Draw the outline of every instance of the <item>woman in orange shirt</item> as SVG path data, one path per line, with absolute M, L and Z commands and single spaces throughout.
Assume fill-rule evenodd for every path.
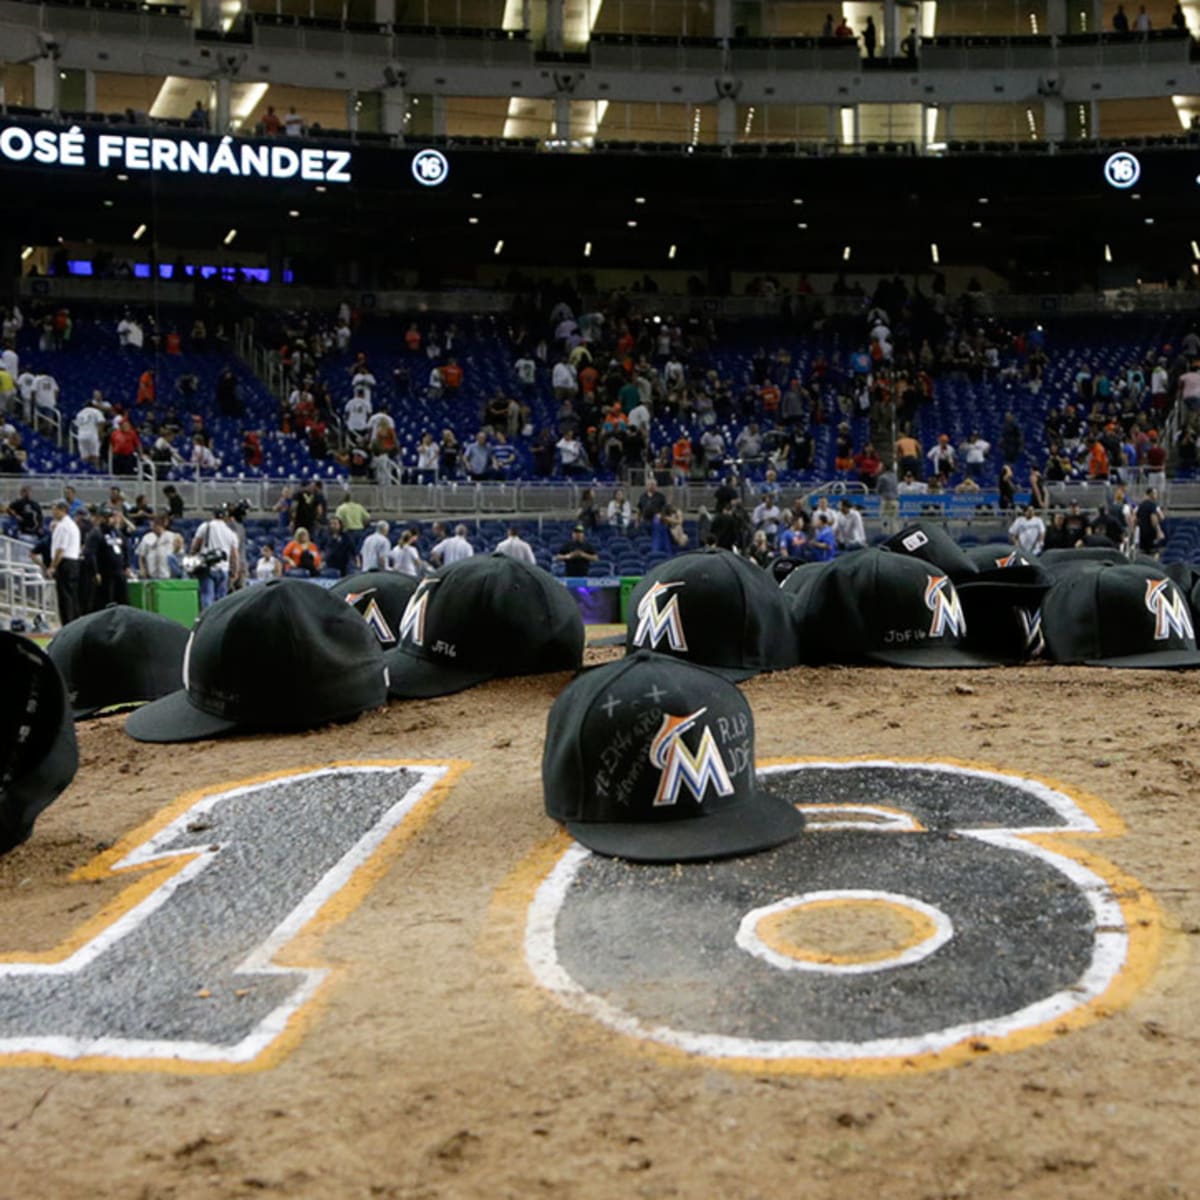
M 1108 453 L 1098 437 L 1093 443 L 1089 451 L 1088 462 L 1088 472 L 1090 480 L 1107 481 L 1110 474 L 1110 467 Z
M 307 529 L 301 527 L 296 530 L 294 538 L 285 547 L 281 555 L 290 568 L 307 568 L 314 575 L 321 570 L 322 564 L 320 553 L 316 545 L 312 543 Z M 307 560 L 304 555 L 310 556 Z

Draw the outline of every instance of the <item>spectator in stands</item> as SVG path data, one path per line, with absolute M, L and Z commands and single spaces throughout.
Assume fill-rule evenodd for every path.
M 476 433 L 474 441 L 468 443 L 463 453 L 463 461 L 469 479 L 477 483 L 490 478 L 491 454 L 486 431 L 481 429 Z
M 867 442 L 861 451 L 854 456 L 853 463 L 859 482 L 863 483 L 869 490 L 874 490 L 878 479 L 883 468 L 883 464 L 872 442 Z
M 1181 3 L 1177 2 L 1174 7 L 1171 17 L 1171 22 L 1172 28 L 1181 33 L 1187 33 L 1187 21 Z
M 142 446 L 141 439 L 130 417 L 114 417 L 110 439 L 110 446 L 113 473 L 117 475 L 132 475 L 136 473 L 138 459 Z
M 1130 28 L 1129 24 L 1129 20 L 1124 8 L 1124 4 L 1118 4 L 1117 8 L 1112 17 L 1112 27 L 1114 32 L 1120 34 L 1127 34 Z
M 631 523 L 631 507 L 623 488 L 618 487 L 607 505 L 606 516 L 608 525 L 625 533 Z
M 84 566 L 93 584 L 92 610 L 97 611 L 111 603 L 128 604 L 128 591 L 127 582 L 130 571 L 129 553 L 124 528 L 124 514 L 110 508 L 103 508 L 100 517 L 86 537 L 83 550 Z
M 212 562 L 199 575 L 200 606 L 202 611 L 227 594 L 230 580 L 239 574 L 240 560 L 237 534 L 229 524 L 229 510 L 223 505 L 214 510 L 213 516 L 197 528 L 190 547 L 190 554 L 194 556 L 223 555 L 221 559 Z
M 1010 525 L 1008 531 L 1010 542 L 1030 559 L 1041 554 L 1046 544 L 1047 531 L 1043 520 L 1035 511 L 1032 505 L 1027 505 L 1021 514 Z
M 436 567 L 446 566 L 474 555 L 474 549 L 467 537 L 468 530 L 465 524 L 457 524 L 453 536 L 441 538 L 430 551 L 430 560 Z
M 968 477 L 978 482 L 983 475 L 986 458 L 991 448 L 991 444 L 984 439 L 977 430 L 972 432 L 966 442 L 960 447 L 965 459 L 965 467 Z
M 998 480 L 998 506 L 1001 512 L 1010 512 L 1014 508 L 1015 502 L 1016 482 L 1011 464 L 1005 463 L 1001 469 Z
M 180 561 L 183 551 L 183 540 L 180 535 L 167 529 L 165 520 L 160 514 L 151 519 L 151 529 L 144 534 L 137 546 L 136 555 L 140 576 L 144 579 L 166 579 L 178 577 L 181 573 Z
M 1146 34 L 1150 32 L 1152 27 L 1151 21 L 1144 4 L 1139 7 L 1139 11 L 1134 21 L 1134 31 L 1141 34 Z
M 823 38 L 831 38 L 834 36 L 835 24 L 832 14 L 827 13 L 823 22 L 820 35 Z
M 464 381 L 464 375 L 461 367 L 454 356 L 450 356 L 442 369 L 442 381 L 448 399 L 454 399 L 458 394 Z
M 336 516 L 342 527 L 356 544 L 361 540 L 370 519 L 368 511 L 352 494 L 348 494 L 341 504 L 336 508 Z
M 283 118 L 284 134 L 289 137 L 298 138 L 305 133 L 305 125 L 304 120 L 293 105 L 289 107 L 289 111 Z
M 648 475 L 644 490 L 637 503 L 638 523 L 647 526 L 651 525 L 653 518 L 665 508 L 667 501 L 665 496 L 659 491 L 657 481 L 652 475 Z
M 671 449 L 671 466 L 673 479 L 678 483 L 686 483 L 690 477 L 693 461 L 693 454 L 692 441 L 685 430 L 681 430 Z
M 148 367 L 139 376 L 136 398 L 136 403 L 140 406 L 153 406 L 156 396 L 155 373 L 153 368 Z
M 310 576 L 316 576 L 321 571 L 322 561 L 320 552 L 312 541 L 308 530 L 302 526 L 295 530 L 293 539 L 287 543 L 282 552 L 282 557 L 291 570 L 302 572 Z
M 725 465 L 727 452 L 724 436 L 716 426 L 711 426 L 701 435 L 700 442 L 703 468 L 710 475 L 719 473 Z
M 452 430 L 447 428 L 443 430 L 439 446 L 440 476 L 444 479 L 455 479 L 458 474 L 458 468 L 461 457 L 461 448 Z
M 849 24 L 845 14 L 842 14 L 839 22 L 837 26 L 834 30 L 834 37 L 842 39 L 854 39 L 853 30 Z
M 954 449 L 947 434 L 940 434 L 937 442 L 926 455 L 931 465 L 934 474 L 940 478 L 944 487 L 956 466 L 956 457 Z
M 507 536 L 497 544 L 494 553 L 498 555 L 505 556 L 530 565 L 536 565 L 536 560 L 532 548 L 521 536 L 519 526 L 512 524 L 507 527 Z
M 259 582 L 266 582 L 281 577 L 283 572 L 283 562 L 275 552 L 273 543 L 269 540 L 263 542 L 260 547 L 260 555 L 254 567 L 254 579 Z
M 356 389 L 344 409 L 345 428 L 350 439 L 354 444 L 365 445 L 369 438 L 372 413 L 372 403 L 366 389 L 360 387 Z
M 1107 482 L 1110 475 L 1110 462 L 1108 452 L 1101 438 L 1097 436 L 1093 440 L 1089 449 L 1087 470 L 1089 479 L 1094 482 Z
M 1148 437 L 1148 443 L 1145 453 L 1145 466 L 1147 470 L 1147 480 L 1150 486 L 1158 491 L 1165 487 L 1167 454 L 1165 446 L 1161 443 L 1156 430 L 1150 430 Z
M 861 512 L 857 506 L 852 505 L 849 499 L 843 499 L 840 503 L 839 511 L 835 519 L 835 537 L 838 547 L 842 550 L 854 550 L 863 548 L 866 544 L 866 532 Z
M 814 514 L 812 521 L 812 533 L 808 543 L 809 557 L 814 561 L 828 561 L 835 557 L 837 552 L 836 536 L 832 514 L 824 512 Z
M 22 485 L 18 495 L 7 507 L 6 512 L 14 523 L 13 529 L 17 534 L 36 537 L 41 535 L 43 527 L 43 514 L 40 505 L 33 499 L 30 485 Z
M 418 483 L 427 484 L 434 482 L 437 478 L 440 461 L 439 446 L 434 442 L 430 433 L 426 431 L 422 435 L 417 448 L 416 477 Z
M 84 462 L 94 466 L 99 466 L 100 436 L 105 424 L 105 418 L 97 403 L 100 396 L 100 392 L 93 392 L 92 402 L 80 409 L 75 418 L 75 422 L 80 456 Z
M 589 467 L 587 454 L 575 431 L 568 430 L 556 444 L 559 465 L 563 476 L 576 477 L 586 474 Z
M 777 495 L 774 491 L 767 491 L 752 512 L 751 519 L 755 533 L 763 533 L 769 545 L 773 546 L 777 535 L 782 517 L 782 513 L 778 504 Z
M 575 371 L 564 358 L 560 358 L 553 367 L 551 380 L 555 400 L 561 403 L 566 400 L 574 400 L 578 392 L 578 381 Z
M 282 122 L 273 105 L 268 105 L 266 111 L 263 115 L 260 121 L 263 134 L 267 136 L 277 136 L 282 130 Z

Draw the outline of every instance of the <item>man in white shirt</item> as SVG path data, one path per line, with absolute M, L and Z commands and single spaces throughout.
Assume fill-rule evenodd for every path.
M 135 349 L 141 349 L 144 343 L 144 336 L 140 326 L 130 315 L 126 314 L 117 325 L 117 332 L 119 344 L 122 348 Z
M 523 354 L 514 364 L 514 372 L 523 393 L 527 396 L 532 394 L 536 380 L 537 369 L 536 362 L 527 354 Z
M 497 544 L 495 554 L 503 555 L 531 565 L 537 565 L 531 546 L 520 536 L 518 526 L 510 525 L 507 532 L 507 537 Z
M 866 543 L 866 533 L 861 511 L 848 500 L 843 499 L 835 519 L 835 536 L 839 546 L 846 550 L 862 548 Z
M 79 616 L 79 575 L 82 544 L 79 528 L 69 514 L 67 502 L 61 500 L 54 502 L 51 544 L 51 561 L 48 568 L 48 574 L 55 579 L 60 622 L 64 626 Z
M 377 383 L 376 378 L 371 371 L 364 366 L 360 366 L 355 371 L 351 380 L 352 391 L 356 394 L 363 392 L 369 404 L 373 404 L 373 392 Z
M 285 135 L 289 137 L 298 138 L 302 136 L 304 129 L 304 121 L 301 115 L 296 112 L 295 106 L 290 106 L 288 113 L 284 116 L 283 121 Z
M 582 444 L 573 430 L 568 430 L 556 444 L 563 475 L 570 476 L 581 474 L 586 471 L 586 453 Z
M 564 360 L 560 359 L 553 367 L 551 381 L 555 399 L 560 403 L 566 399 L 574 399 L 578 392 L 578 382 L 575 370 Z
M 1033 507 L 1029 505 L 1011 524 L 1008 530 L 1010 541 L 1029 557 L 1035 557 L 1042 552 L 1045 539 L 1045 525 L 1041 517 L 1037 516 Z
M 203 555 L 209 552 L 223 552 L 224 558 L 209 565 L 199 576 L 200 608 L 205 609 L 226 595 L 230 578 L 237 576 L 239 569 L 239 549 L 238 536 L 228 523 L 228 511 L 222 507 L 215 510 L 213 517 L 201 524 L 196 531 L 190 550 L 191 555 Z
M 639 403 L 632 408 L 626 418 L 628 427 L 640 433 L 644 439 L 648 437 L 653 418 L 651 411 L 648 406 Z
M 141 577 L 145 579 L 170 579 L 176 574 L 174 561 L 182 554 L 182 539 L 180 535 L 166 529 L 164 521 L 160 516 L 152 518 L 150 531 L 143 536 L 137 547 L 136 553 Z
M 34 386 L 34 399 L 35 407 L 38 412 L 57 412 L 60 388 L 57 382 L 49 373 L 41 373 L 36 376 Z
M 388 521 L 380 521 L 376 523 L 374 531 L 364 539 L 360 548 L 361 567 L 363 571 L 382 570 L 387 568 L 391 546 L 389 538 L 390 527 Z
M 775 493 L 769 491 L 754 509 L 752 515 L 752 521 L 755 532 L 762 531 L 766 533 L 769 541 L 773 541 L 777 533 L 781 515 L 781 511 L 778 505 Z
M 361 443 L 367 440 L 370 420 L 372 415 L 372 408 L 371 401 L 364 389 L 356 389 L 355 393 L 347 403 L 344 410 L 347 431 L 355 441 Z
M 976 430 L 961 448 L 964 453 L 967 475 L 977 479 L 982 475 L 985 460 L 990 448 L 990 443 L 983 439 Z
M 467 538 L 467 526 L 460 524 L 455 527 L 453 536 L 441 540 L 433 548 L 430 553 L 430 560 L 439 566 L 446 566 L 474 555 L 474 550 Z
M 100 435 L 104 422 L 104 415 L 92 401 L 78 412 L 75 418 L 80 457 L 85 461 L 94 466 L 98 465 L 100 445 Z
M 35 374 L 28 369 L 14 377 L 24 417 L 27 422 L 31 421 L 34 409 L 34 401 L 36 378 Z

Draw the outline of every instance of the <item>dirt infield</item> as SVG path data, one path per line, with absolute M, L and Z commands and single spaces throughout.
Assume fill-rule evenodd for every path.
M 138 875 L 73 883 L 68 877 L 185 795 L 265 774 L 346 761 L 403 760 L 456 764 L 371 861 L 355 900 L 331 907 L 300 935 L 303 959 L 335 968 L 327 984 L 271 1051 L 245 1066 L 5 1060 L 1 1196 L 176 1197 L 272 1194 L 291 1197 L 772 1196 L 941 1198 L 1002 1195 L 1155 1198 L 1199 1195 L 1200 974 L 1191 947 L 1200 929 L 1194 792 L 1199 774 L 1195 678 L 1185 674 L 1034 667 L 992 671 L 796 670 L 743 685 L 756 716 L 758 760 L 863 758 L 974 763 L 1050 781 L 1116 815 L 1085 852 L 1111 865 L 1136 949 L 1127 977 L 1078 1024 L 1066 1021 L 1010 1051 L 981 1037 L 949 1054 L 862 1070 L 860 1064 L 718 1063 L 615 1031 L 558 1000 L 536 981 L 525 956 L 526 918 L 535 892 L 569 843 L 542 814 L 539 763 L 546 712 L 566 676 L 494 683 L 454 697 L 394 704 L 351 725 L 288 738 L 258 737 L 183 746 L 138 746 L 123 735 L 120 716 L 80 725 L 81 773 L 40 821 L 34 839 L 0 862 L 0 952 L 10 961 L 87 941 Z M 196 1002 L 213 1001 L 217 985 L 197 979 Z

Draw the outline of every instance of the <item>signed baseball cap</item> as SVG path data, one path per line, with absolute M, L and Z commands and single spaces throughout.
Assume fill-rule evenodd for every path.
M 299 731 L 351 719 L 363 712 L 387 703 L 387 677 L 382 651 L 368 624 L 344 601 L 316 585 L 296 580 L 275 580 L 236 592 L 203 611 L 193 630 L 184 655 L 183 688 L 131 713 L 124 728 L 134 739 L 149 742 L 181 742 L 238 733 Z
M 763 672 L 784 669 L 797 665 L 787 606 L 771 576 L 753 563 L 727 550 L 714 548 L 682 554 L 657 565 L 645 575 L 630 595 L 626 642 L 627 653 L 646 648 L 701 665 L 736 683 Z
M 30 837 L 35 819 L 72 781 L 78 766 L 78 750 L 66 686 L 55 663 L 33 641 L 14 633 L 0 631 L 0 676 L 5 682 L 0 691 L 0 854 L 10 850 Z
M 375 634 L 385 652 L 398 644 L 400 624 L 407 604 L 418 584 L 418 578 L 407 574 L 388 571 L 370 571 L 343 578 L 328 589 L 330 593 L 344 600 L 360 614 Z
M 977 566 L 963 548 L 941 527 L 930 522 L 916 522 L 900 531 L 881 544 L 887 551 L 921 559 L 948 576 L 956 584 L 977 573 Z
M 793 590 L 786 588 L 798 572 L 785 581 L 785 593 L 792 596 L 801 660 L 812 664 L 872 662 L 901 667 L 940 668 L 987 667 L 997 665 L 996 657 L 966 648 L 967 621 L 957 590 L 948 575 L 920 559 L 880 549 L 865 549 L 838 557 Z
M 1054 662 L 1136 669 L 1194 669 L 1200 667 L 1200 657 L 1188 598 L 1161 568 L 1139 564 L 1099 564 L 1094 570 L 1069 572 L 1059 577 L 1042 602 L 1042 621 L 1048 657 Z
M 163 616 L 124 605 L 113 604 L 66 624 L 47 646 L 47 652 L 64 677 L 76 720 L 90 717 L 105 708 L 154 700 L 177 690 L 182 686 L 182 663 L 190 632 L 182 625 Z
M 673 657 L 639 650 L 622 659 L 582 673 L 558 696 L 549 714 L 542 765 L 545 810 L 586 847 L 598 853 L 639 862 L 679 862 L 745 855 L 779 845 L 801 833 L 804 818 L 790 802 L 760 788 L 754 770 L 754 722 L 748 703 L 733 684 L 716 673 Z
M 477 555 L 446 566 L 419 582 L 400 621 L 398 646 L 387 655 L 391 695 L 401 698 L 433 697 L 461 691 L 494 678 L 577 670 L 582 664 L 584 629 L 578 606 L 566 588 L 547 571 L 501 555 Z

